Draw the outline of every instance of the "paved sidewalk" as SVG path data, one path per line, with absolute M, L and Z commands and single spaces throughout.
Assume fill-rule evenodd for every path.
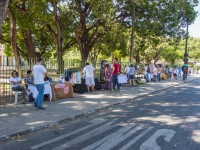
M 154 92 L 172 87 L 183 83 L 183 81 L 178 81 L 167 80 L 159 82 L 152 83 L 147 83 L 147 85 L 140 85 L 136 87 L 122 86 L 120 92 L 100 91 L 95 91 L 94 93 L 76 94 L 74 98 L 69 98 L 51 102 L 44 101 L 44 105 L 47 110 L 38 110 L 32 107 L 32 103 L 24 105 L 18 104 L 20 105 L 14 105 L 12 104 L 8 105 L 4 108 L 0 108 L 0 141 L 5 141 L 3 140 L 9 139 L 18 134 L 20 135 L 26 133 L 52 126 L 66 120 L 71 120 L 75 118 L 81 117 L 94 112 L 99 111 L 103 109 L 111 107 L 114 105 L 119 105 L 137 97 L 147 95 Z M 188 77 L 188 81 L 196 79 L 200 77 L 199 75 L 192 75 Z

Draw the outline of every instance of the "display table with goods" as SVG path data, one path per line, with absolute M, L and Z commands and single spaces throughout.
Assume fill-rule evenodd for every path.
M 49 85 L 51 85 L 52 93 L 52 101 L 53 101 L 66 98 L 72 98 L 74 97 L 74 93 L 73 88 L 71 83 L 67 82 L 63 83 L 54 83 Z
M 81 93 L 82 94 L 86 92 L 87 92 L 87 86 L 85 84 L 85 79 L 83 78 L 81 78 L 81 82 L 77 84 L 75 83 L 73 87 L 74 91 L 77 93 Z M 101 88 L 100 82 L 99 82 L 98 78 L 95 78 L 95 88 L 94 86 L 95 90 L 100 90 Z

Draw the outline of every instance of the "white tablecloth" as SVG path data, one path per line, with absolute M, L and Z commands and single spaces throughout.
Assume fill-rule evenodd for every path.
M 45 91 L 44 89 L 44 95 L 47 94 L 49 94 L 50 102 L 52 99 L 52 90 L 50 84 L 45 83 L 45 89 L 44 87 Z M 33 98 L 36 98 L 39 92 L 38 91 L 36 87 L 32 85 L 28 85 L 28 89 L 31 91 L 27 94 L 31 94 L 32 93 L 33 94 Z
M 50 85 L 51 84 L 45 84 L 45 87 L 44 94 L 49 94 L 50 102 L 52 99 L 52 89 Z
M 28 95 L 30 95 L 32 92 L 33 98 L 36 98 L 39 92 L 38 91 L 36 87 L 36 86 L 30 84 L 29 83 L 28 88 L 30 91 L 29 93 L 28 91 Z

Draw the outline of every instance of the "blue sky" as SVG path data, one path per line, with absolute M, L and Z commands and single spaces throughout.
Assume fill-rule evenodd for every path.
M 200 16 L 199 15 L 194 22 L 194 24 L 191 24 L 189 27 L 189 35 L 195 37 L 199 37 L 200 39 Z M 200 14 L 200 4 L 200 2 L 199 5 L 194 9 L 197 10 L 199 13 Z

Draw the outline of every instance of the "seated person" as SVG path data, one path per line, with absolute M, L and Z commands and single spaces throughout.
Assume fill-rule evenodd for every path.
M 28 88 L 29 94 L 28 92 L 29 97 L 29 101 L 34 101 L 34 98 L 35 100 L 38 94 L 38 91 L 36 87 L 34 85 L 34 80 L 33 75 L 31 70 L 29 70 L 27 71 L 27 75 L 24 80 L 24 81 L 26 85 L 27 90 Z
M 22 84 L 22 80 L 21 79 L 18 75 L 18 72 L 17 71 L 13 71 L 11 75 L 13 76 L 9 79 L 9 80 L 11 84 L 12 90 L 14 91 L 18 91 L 22 92 L 22 102 L 20 103 L 25 104 L 26 91 L 25 88 L 20 84 Z
M 50 83 L 54 83 L 53 82 L 52 78 L 49 77 L 45 74 L 44 80 L 45 84 L 44 97 L 44 98 L 48 98 L 51 102 L 52 96 L 52 90 L 50 84 Z
M 34 85 L 34 80 L 33 75 L 31 70 L 28 70 L 27 73 L 27 75 L 24 80 L 26 85 L 30 85 L 28 84 Z
M 53 83 L 52 78 L 49 78 L 45 73 L 44 81 L 46 82 Z

